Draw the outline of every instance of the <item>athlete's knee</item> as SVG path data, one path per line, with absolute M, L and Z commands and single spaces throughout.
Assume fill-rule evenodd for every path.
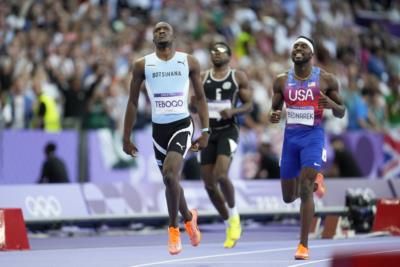
M 283 201 L 286 203 L 290 203 L 294 202 L 297 198 L 297 196 L 290 194 L 283 194 Z
M 218 190 L 217 184 L 214 182 L 206 182 L 204 185 L 204 186 L 206 190 L 209 194 L 215 194 Z
M 224 169 L 226 168 L 219 167 L 214 170 L 213 175 L 217 180 L 219 182 L 223 182 L 227 180 L 228 180 L 228 170 Z
M 219 179 L 227 178 L 228 176 L 228 171 L 220 168 L 219 169 L 215 169 L 213 173 L 213 176 Z
M 164 185 L 168 187 L 169 186 L 171 186 L 175 184 L 175 182 L 176 184 L 178 180 L 176 176 L 177 175 L 174 175 L 172 171 L 169 171 L 163 170 L 163 179 Z
M 300 190 L 299 195 L 301 200 L 305 200 L 311 197 L 312 197 L 313 189 L 313 184 L 309 183 L 309 181 L 304 181 L 300 182 Z
M 221 176 L 216 176 L 219 183 L 226 184 L 226 183 L 230 183 L 230 181 L 227 175 L 219 175 Z
M 220 193 L 218 193 L 219 191 L 217 183 L 213 183 L 215 182 L 211 183 L 206 183 L 204 186 L 206 190 L 208 195 L 212 198 L 216 197 Z

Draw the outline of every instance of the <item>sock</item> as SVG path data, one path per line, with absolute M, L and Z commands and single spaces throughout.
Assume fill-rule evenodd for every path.
M 236 207 L 231 207 L 233 208 L 228 208 L 229 218 L 231 218 L 231 217 L 239 215 L 238 211 Z

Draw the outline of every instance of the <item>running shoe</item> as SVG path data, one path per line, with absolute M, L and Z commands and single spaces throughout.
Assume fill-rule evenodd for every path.
M 315 183 L 317 184 L 317 188 L 315 192 L 315 193 L 318 198 L 322 198 L 325 194 L 326 192 L 326 188 L 324 182 L 324 176 L 320 173 L 318 173 L 316 177 Z
M 169 227 L 168 230 L 169 239 L 168 242 L 168 248 L 169 252 L 171 255 L 175 255 L 181 252 L 182 250 L 182 246 L 180 236 L 179 228 L 177 227 Z
M 301 244 L 299 244 L 294 257 L 297 260 L 305 260 L 309 259 L 309 257 L 308 248 L 304 246 Z
M 192 246 L 198 246 L 201 240 L 201 234 L 197 224 L 198 213 L 196 209 L 195 209 L 190 210 L 190 211 L 192 215 L 192 220 L 190 221 L 185 222 L 185 229 L 187 233 L 189 236 L 191 243 Z
M 224 248 L 233 248 L 236 244 L 239 239 L 240 239 L 242 231 L 240 220 L 240 216 L 238 215 L 236 215 L 229 218 L 228 223 L 229 226 L 227 227 L 226 232 L 226 239 L 224 243 Z

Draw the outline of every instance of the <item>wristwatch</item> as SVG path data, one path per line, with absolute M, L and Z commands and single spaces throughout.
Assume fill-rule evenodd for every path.
M 205 132 L 209 134 L 211 134 L 211 132 L 210 128 L 202 128 L 201 131 L 202 133 Z

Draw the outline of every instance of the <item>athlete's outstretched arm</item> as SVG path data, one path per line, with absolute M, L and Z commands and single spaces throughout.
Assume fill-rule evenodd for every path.
M 287 76 L 286 74 L 280 74 L 282 75 L 278 75 L 278 76 L 274 82 L 273 86 L 273 90 L 272 105 L 270 115 L 270 121 L 273 123 L 277 123 L 280 121 L 281 111 L 283 106 L 284 100 L 283 95 L 283 91 Z
M 192 95 L 190 100 L 189 107 L 189 108 L 192 113 L 197 113 L 197 102 L 196 102 L 197 100 L 196 95 Z M 200 75 L 201 80 L 202 84 L 204 80 L 207 73 L 206 71 L 202 71 Z
M 196 58 L 188 54 L 189 74 L 191 80 L 195 95 L 195 100 L 198 111 L 199 117 L 203 128 L 209 128 L 209 122 L 208 109 L 206 100 L 203 87 L 200 78 L 200 65 Z M 205 148 L 208 144 L 208 139 L 209 135 L 208 132 L 203 132 L 200 138 L 196 140 L 199 149 Z
M 221 117 L 224 119 L 228 119 L 236 115 L 251 112 L 253 108 L 252 95 L 253 97 L 252 92 L 249 86 L 247 75 L 242 71 L 236 70 L 235 73 L 235 78 L 238 84 L 239 90 L 238 94 L 240 99 L 243 104 L 241 106 L 237 107 L 233 107 L 232 109 L 228 109 L 221 111 Z
M 328 109 L 332 109 L 333 115 L 339 118 L 343 118 L 345 114 L 345 107 L 342 99 L 339 93 L 339 85 L 337 80 L 332 73 L 323 72 L 321 75 L 321 95 L 319 99 L 319 106 Z
M 134 63 L 132 74 L 132 78 L 130 86 L 130 92 L 125 114 L 124 122 L 123 141 L 123 148 L 124 152 L 132 156 L 136 156 L 137 149 L 135 145 L 130 141 L 131 132 L 136 121 L 137 110 L 138 106 L 138 100 L 141 87 L 143 81 L 145 77 L 144 74 L 144 65 L 145 61 L 143 57 Z

